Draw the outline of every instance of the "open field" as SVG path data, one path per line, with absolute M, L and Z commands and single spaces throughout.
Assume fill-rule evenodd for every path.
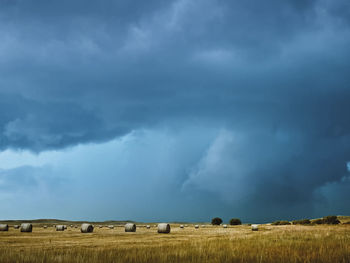
M 253 232 L 249 226 L 230 226 L 226 229 L 219 226 L 205 226 L 204 228 L 194 229 L 193 225 L 180 229 L 178 224 L 172 224 L 171 234 L 158 234 L 153 223 L 151 229 L 147 229 L 143 226 L 138 226 L 136 233 L 125 233 L 123 227 L 119 226 L 112 229 L 95 227 L 94 233 L 82 234 L 79 228 L 69 228 L 63 232 L 57 232 L 51 225 L 47 229 L 34 225 L 33 233 L 21 233 L 11 226 L 9 232 L 0 232 L 0 262 L 135 262 L 270 262 L 341 262 L 346 263 L 350 262 L 350 225 L 342 225 L 330 226 L 326 225 L 312 226 L 277 226 L 261 225 L 258 232 Z

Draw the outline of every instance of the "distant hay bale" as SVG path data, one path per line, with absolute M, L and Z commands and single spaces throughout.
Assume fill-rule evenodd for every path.
M 109 225 L 108 228 L 110 229 L 114 229 L 114 225 Z
M 223 228 L 227 228 L 227 225 L 225 224 L 224 223 Z
M 201 225 L 202 228 L 206 227 L 204 226 L 206 225 Z
M 15 229 L 19 229 L 21 227 L 18 225 L 14 225 L 13 228 Z
M 188 225 L 185 225 L 186 228 Z
M 103 228 L 102 224 L 101 226 L 100 224 L 99 228 Z
M 73 228 L 73 225 L 70 225 L 71 228 Z
M 46 224 L 45 226 L 43 226 L 44 229 L 48 229 L 47 228 Z
M 92 224 L 84 223 L 83 223 L 81 227 L 81 233 L 92 233 L 94 228 Z
M 180 228 L 183 229 L 184 227 L 184 225 L 180 225 Z
M 68 226 L 64 225 L 64 229 L 67 229 L 67 227 Z
M 8 231 L 8 228 L 9 230 L 8 224 L 0 224 L 0 231 Z
M 162 223 L 158 224 L 158 233 L 170 233 L 170 225 L 167 223 Z
M 151 228 L 150 225 L 147 225 L 146 228 L 149 229 Z
M 199 228 L 199 225 L 197 225 L 193 226 L 197 229 Z
M 252 224 L 251 227 L 252 231 L 258 231 L 258 225 L 256 224 Z
M 127 223 L 125 226 L 125 232 L 136 232 L 136 225 L 133 223 Z
M 20 227 L 20 232 L 32 232 L 32 228 L 33 228 L 31 223 L 22 223 Z
M 64 231 L 65 230 L 65 226 L 63 225 L 56 225 L 56 231 Z

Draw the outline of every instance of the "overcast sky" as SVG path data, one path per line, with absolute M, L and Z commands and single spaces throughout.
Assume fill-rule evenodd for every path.
M 232 217 L 239 217 L 245 222 L 263 222 L 280 219 L 312 218 L 332 214 L 350 214 L 350 2 L 346 0 L 247 0 L 243 1 L 205 0 L 92 1 L 0 0 L 0 187 L 1 219 L 46 218 L 93 220 L 180 221 L 208 221 L 216 215 L 226 220 Z

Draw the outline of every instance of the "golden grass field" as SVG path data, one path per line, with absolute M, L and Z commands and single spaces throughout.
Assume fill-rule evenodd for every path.
M 11 226 L 9 232 L 0 232 L 0 262 L 79 262 L 83 263 L 96 262 L 245 262 L 315 262 L 350 263 L 350 225 L 342 225 L 330 226 L 326 225 L 310 226 L 279 226 L 261 225 L 258 231 L 252 231 L 248 225 L 236 226 L 230 226 L 225 229 L 219 226 L 207 226 L 203 228 L 195 229 L 193 225 L 180 229 L 178 224 L 172 224 L 171 234 L 158 234 L 154 223 L 150 229 L 139 225 L 135 233 L 125 233 L 123 225 L 112 229 L 95 227 L 94 232 L 86 234 L 80 233 L 80 228 L 69 228 L 63 232 L 56 232 L 52 225 L 46 229 L 34 224 L 33 233 L 22 233 Z

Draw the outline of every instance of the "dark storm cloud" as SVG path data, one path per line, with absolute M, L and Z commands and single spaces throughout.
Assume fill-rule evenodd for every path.
M 346 174 L 346 164 L 350 159 L 350 77 L 350 51 L 349 4 L 345 1 L 312 0 L 266 1 L 186 1 L 107 1 L 102 4 L 89 1 L 2 1 L 0 11 L 0 134 L 0 149 L 12 148 L 39 151 L 63 148 L 81 143 L 106 141 L 138 129 L 164 126 L 178 129 L 197 122 L 204 126 L 228 130 L 211 144 L 216 149 L 216 143 L 225 143 L 212 153 L 204 153 L 195 170 L 184 181 L 185 189 L 192 187 L 218 194 L 230 203 L 242 197 L 250 204 L 252 199 L 271 203 L 271 212 L 280 205 L 295 205 L 307 203 L 302 211 L 308 211 L 317 198 L 316 193 L 320 187 L 339 183 Z M 232 193 L 236 182 L 235 172 L 240 174 L 239 181 L 249 196 Z M 206 162 L 217 157 L 220 162 L 213 166 Z M 215 185 L 210 177 L 229 183 Z M 234 143 L 225 139 L 233 137 Z

